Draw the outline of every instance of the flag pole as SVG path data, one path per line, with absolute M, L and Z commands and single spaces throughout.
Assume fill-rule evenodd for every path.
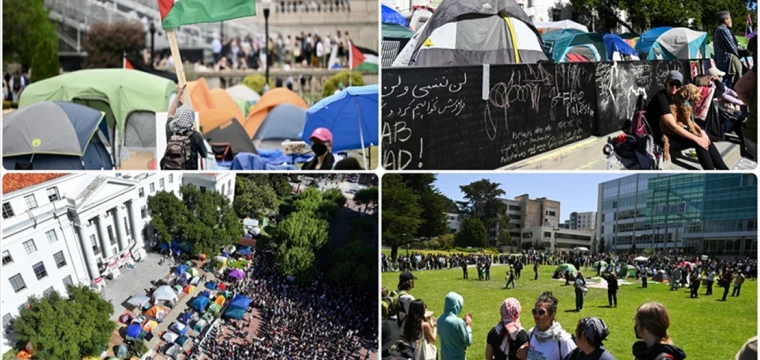
M 175 71 L 178 79 L 178 83 L 181 88 L 187 84 L 186 79 L 176 37 L 175 28 L 166 30 L 167 37 L 170 47 L 172 57 L 174 60 Z M 189 91 L 185 91 L 183 95 L 182 103 L 188 104 L 192 106 Z
M 352 84 L 352 77 L 353 59 L 353 44 L 350 40 L 349 43 L 349 88 Z

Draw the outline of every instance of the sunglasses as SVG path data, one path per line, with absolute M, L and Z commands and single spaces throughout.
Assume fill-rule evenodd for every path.
M 677 89 L 681 87 L 682 87 L 682 83 L 678 81 L 673 81 L 669 83 L 671 86 Z
M 547 314 L 547 311 L 543 309 L 538 310 L 534 309 L 532 309 L 532 315 L 537 316 L 535 315 L 542 316 L 543 316 Z

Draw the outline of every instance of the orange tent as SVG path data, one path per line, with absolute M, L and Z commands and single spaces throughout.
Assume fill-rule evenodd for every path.
M 290 104 L 307 110 L 309 105 L 294 92 L 286 88 L 276 88 L 267 92 L 266 92 L 252 108 L 250 114 L 245 122 L 244 126 L 249 137 L 253 138 L 259 127 L 270 110 L 280 104 Z
M 167 311 L 162 307 L 157 305 L 152 307 L 151 308 L 143 314 L 147 316 L 158 319 L 162 318 L 165 313 L 166 315 Z
M 220 108 L 216 108 L 214 109 L 210 109 L 199 112 L 199 123 L 200 121 L 201 132 L 205 134 L 211 131 L 228 122 L 236 116 L 226 109 Z M 243 116 L 242 118 L 238 118 L 240 122 L 245 121 Z
M 225 90 L 218 88 L 210 91 L 211 96 L 215 106 L 218 109 L 223 109 L 227 111 L 235 117 L 241 123 L 245 122 L 245 116 L 236 102 Z
M 198 79 L 200 80 L 188 82 L 187 87 L 185 91 L 188 91 L 191 99 L 193 109 L 197 112 L 202 112 L 202 111 L 215 108 L 215 105 L 209 89 L 206 82 L 205 78 Z

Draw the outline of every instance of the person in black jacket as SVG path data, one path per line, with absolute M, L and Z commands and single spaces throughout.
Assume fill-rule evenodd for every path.
M 607 275 L 603 275 L 603 278 L 607 281 L 608 285 L 608 298 L 609 306 L 612 307 L 613 305 L 613 299 L 614 301 L 614 307 L 617 307 L 617 292 L 619 288 L 618 280 L 613 271 Z
M 489 332 L 487 336 L 486 351 L 486 360 L 499 360 L 516 359 L 517 350 L 528 341 L 528 335 L 526 330 L 521 326 L 519 317 L 521 310 L 521 306 L 518 300 L 514 298 L 507 298 L 502 304 L 500 309 L 501 319 Z
M 332 133 L 327 128 L 316 128 L 309 139 L 312 144 L 311 148 L 315 155 L 312 159 L 302 166 L 301 170 L 332 170 L 336 162 L 335 156 L 331 153 L 333 141 Z
M 575 332 L 575 341 L 578 347 L 565 357 L 564 360 L 615 360 L 615 358 L 608 350 L 603 347 L 603 342 L 610 333 L 606 325 L 603 320 L 597 317 L 588 317 L 579 320 Z
M 670 324 L 670 319 L 667 310 L 662 304 L 655 302 L 650 302 L 642 305 L 638 308 L 634 320 L 635 322 L 634 329 L 637 339 L 643 339 L 633 344 L 632 348 L 632 352 L 636 360 L 682 360 L 686 358 L 686 353 L 675 344 L 667 332 Z

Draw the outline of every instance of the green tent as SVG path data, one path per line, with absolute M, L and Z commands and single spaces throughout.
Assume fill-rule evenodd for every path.
M 210 310 L 213 314 L 217 315 L 221 312 L 222 306 L 217 303 L 212 303 L 209 308 L 209 312 Z
M 382 26 L 382 35 L 383 39 L 391 38 L 394 39 L 411 39 L 414 34 L 409 28 L 403 26 L 398 24 L 388 23 L 383 23 Z
M 555 62 L 567 62 L 573 60 L 573 55 L 577 56 L 581 56 L 589 61 L 594 62 L 605 61 L 607 53 L 602 34 L 596 33 L 588 33 L 574 29 L 565 29 L 560 31 L 552 31 L 547 33 L 542 36 L 544 51 L 547 55 L 550 55 Z
M 618 278 L 636 277 L 636 268 L 632 265 L 622 265 L 620 270 L 618 273 Z
M 608 265 L 608 263 L 604 261 L 597 261 L 593 263 L 593 268 L 596 269 L 600 268 L 603 270 L 605 270 Z
M 247 101 L 242 99 L 232 97 L 246 118 L 248 117 L 250 111 L 250 107 L 251 107 Z
M 564 264 L 560 265 L 559 265 L 555 270 L 555 274 L 558 270 L 559 271 L 564 275 L 565 271 L 569 269 L 572 277 L 574 278 L 577 275 L 578 271 L 573 264 Z
M 151 138 L 155 148 L 155 112 L 167 112 L 170 103 L 170 99 L 176 91 L 176 84 L 167 79 L 144 72 L 124 69 L 91 69 L 72 72 L 30 84 L 22 93 L 19 103 L 19 108 L 23 108 L 32 104 L 45 101 L 65 101 L 78 103 L 105 112 L 110 136 L 116 129 L 120 140 L 128 139 L 137 142 L 146 136 Z M 153 114 L 152 121 L 145 117 L 146 113 Z

